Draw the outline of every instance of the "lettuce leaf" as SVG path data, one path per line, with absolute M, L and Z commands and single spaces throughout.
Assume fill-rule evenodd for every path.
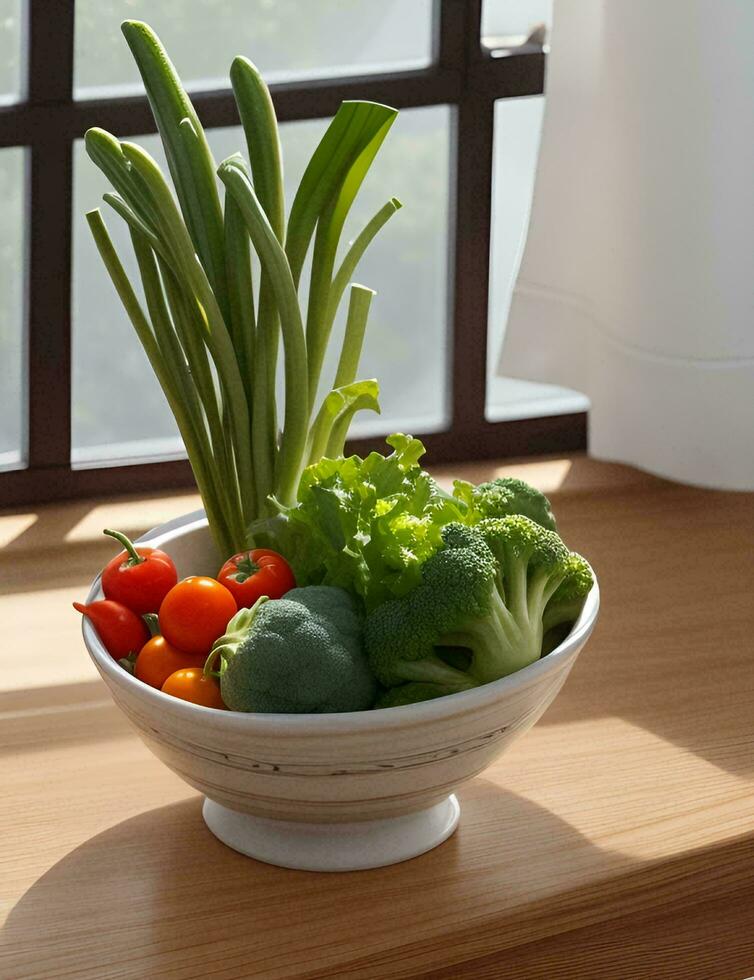
M 396 433 L 386 439 L 393 452 L 386 457 L 375 451 L 363 459 L 357 456 L 322 459 L 304 470 L 299 486 L 296 506 L 281 509 L 286 521 L 278 533 L 279 542 L 295 572 L 298 585 L 325 584 L 343 587 L 362 599 L 367 612 L 388 598 L 406 594 L 420 582 L 422 565 L 442 545 L 441 527 L 461 517 L 459 503 L 444 492 L 418 463 L 426 450 L 418 438 Z

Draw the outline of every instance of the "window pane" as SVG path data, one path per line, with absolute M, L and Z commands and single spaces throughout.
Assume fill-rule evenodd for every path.
M 382 230 L 359 267 L 357 280 L 376 289 L 362 361 L 361 376 L 381 379 L 383 415 L 359 418 L 352 428 L 353 434 L 386 433 L 399 428 L 425 432 L 442 428 L 446 421 L 447 331 L 446 314 L 450 109 L 443 106 L 402 111 L 368 176 L 346 225 L 342 243 L 350 241 L 378 208 L 394 195 L 405 205 Z M 179 443 L 170 411 L 98 257 L 82 214 L 98 204 L 107 183 L 77 143 L 74 160 L 73 409 L 73 461 L 80 464 L 106 459 L 155 456 L 177 451 Z M 327 122 L 321 120 L 284 124 L 281 129 L 286 178 L 286 200 L 290 206 L 300 176 Z M 218 160 L 240 150 L 246 154 L 242 131 L 236 128 L 210 130 L 209 139 Z M 103 204 L 105 219 L 132 281 L 137 281 L 128 236 L 120 220 Z M 322 375 L 327 383 L 333 378 L 347 295 Z M 158 136 L 135 138 L 166 167 Z M 306 272 L 302 281 L 302 307 L 305 311 Z
M 561 414 L 586 410 L 588 402 L 584 396 L 567 389 L 497 376 L 496 372 L 513 290 L 526 235 L 534 183 L 544 104 L 543 96 L 520 99 L 500 99 L 495 104 L 495 133 L 493 175 L 493 201 L 490 264 L 490 299 L 488 333 L 488 375 L 486 417 L 491 421 Z
M 145 19 L 159 34 L 186 85 L 195 89 L 229 85 L 228 74 L 232 58 L 239 53 L 250 57 L 269 81 L 423 67 L 431 62 L 432 0 L 317 0 L 316 4 L 308 0 L 163 0 L 158 5 L 151 0 L 78 0 L 76 10 L 75 96 L 85 98 L 119 90 L 132 91 L 141 87 L 138 73 L 118 25 L 124 19 Z
M 25 452 L 24 442 L 25 334 L 23 311 L 24 279 L 25 275 L 23 217 L 24 210 L 25 152 L 22 148 L 0 149 L 0 468 L 17 467 L 22 463 Z
M 106 179 L 88 158 L 82 141 L 77 141 L 74 148 L 72 328 L 72 459 L 74 463 L 169 455 L 182 452 L 182 445 L 171 413 L 147 359 L 109 279 L 90 234 L 84 215 L 87 210 L 100 206 L 119 255 L 132 282 L 138 285 L 138 272 L 126 226 L 101 199 L 102 194 L 111 189 Z M 165 166 L 159 136 L 137 137 L 139 143 Z
M 507 38 L 525 38 L 535 25 L 543 23 L 549 26 L 552 22 L 552 12 L 553 0 L 484 0 L 482 11 L 482 23 L 481 28 L 483 41 L 490 47 L 503 46 L 500 39 Z
M 22 0 L 0 0 L 0 105 L 17 101 L 21 91 L 21 28 Z

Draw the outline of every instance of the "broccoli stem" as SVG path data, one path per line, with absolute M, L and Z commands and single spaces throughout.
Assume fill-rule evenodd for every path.
M 565 577 L 564 574 L 553 574 L 548 570 L 534 572 L 529 581 L 527 598 L 528 614 L 530 621 L 538 621 L 542 619 L 546 605 Z
M 573 623 L 578 618 L 584 605 L 584 601 L 583 596 L 575 599 L 558 602 L 553 603 L 546 608 L 543 618 L 543 627 L 545 633 L 551 629 L 564 623 Z
M 523 623 L 517 623 L 495 588 L 491 598 L 490 610 L 485 616 L 472 622 L 462 630 L 442 637 L 442 644 L 468 647 L 473 653 L 469 674 L 481 685 L 508 675 L 537 660 L 541 654 L 542 634 L 541 619 L 530 622 L 527 615 Z
M 463 690 L 475 687 L 479 683 L 475 678 L 464 672 L 451 667 L 434 654 L 417 661 L 402 661 L 395 666 L 395 673 L 405 680 L 442 684 L 451 687 L 455 690 Z

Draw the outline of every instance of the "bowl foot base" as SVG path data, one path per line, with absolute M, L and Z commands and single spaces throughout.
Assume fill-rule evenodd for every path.
M 451 796 L 424 810 L 404 815 L 368 821 L 347 823 L 303 823 L 258 817 L 229 809 L 209 799 L 204 800 L 203 817 L 209 829 L 219 840 L 239 852 L 263 862 L 287 868 L 316 871 L 350 871 L 381 867 L 410 859 L 434 848 L 450 836 L 458 824 L 460 809 L 456 795 Z

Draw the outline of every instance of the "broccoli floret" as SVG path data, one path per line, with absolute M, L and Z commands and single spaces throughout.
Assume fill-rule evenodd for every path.
M 385 686 L 392 687 L 410 681 L 439 684 L 458 690 L 476 685 L 477 681 L 469 674 L 450 665 L 439 657 L 435 648 L 445 644 L 443 638 L 462 623 L 475 621 L 486 615 L 496 572 L 495 561 L 483 538 L 475 530 L 453 522 L 442 529 L 443 547 L 424 564 L 421 584 L 405 596 L 384 602 L 366 618 L 365 640 L 373 672 Z
M 583 590 L 585 561 L 569 552 L 558 535 L 526 517 L 518 515 L 481 521 L 475 528 L 453 523 L 443 530 L 444 547 L 424 564 L 422 583 L 407 596 L 384 603 L 366 618 L 365 638 L 370 664 L 381 683 L 392 690 L 381 696 L 378 706 L 391 706 L 468 689 L 507 676 L 538 659 L 542 651 L 544 612 L 557 590 L 573 578 Z M 465 648 L 470 653 L 466 667 L 460 657 L 447 655 L 445 648 Z
M 396 707 L 433 699 L 445 695 L 457 693 L 459 689 L 456 685 L 446 686 L 439 684 L 411 682 L 387 689 L 378 697 L 374 707 L 381 708 Z
M 291 589 L 282 600 L 261 599 L 250 609 L 241 609 L 228 625 L 227 633 L 215 643 L 208 662 L 210 666 L 220 658 L 219 676 L 223 699 L 228 708 L 239 711 L 290 713 L 321 713 L 365 710 L 372 707 L 377 691 L 377 685 L 363 649 L 362 625 L 353 600 L 345 590 L 328 586 Z
M 593 585 L 593 575 L 589 564 L 579 554 L 571 553 L 568 560 L 566 576 L 547 604 L 543 618 L 543 628 L 546 633 L 563 624 L 572 624 L 580 614 L 587 596 Z
M 516 515 L 522 515 L 549 530 L 557 530 L 555 519 L 548 499 L 544 494 L 524 481 L 513 477 L 503 477 L 476 486 L 465 481 L 454 481 L 454 496 L 465 508 L 464 521 L 473 525 L 484 519 Z

